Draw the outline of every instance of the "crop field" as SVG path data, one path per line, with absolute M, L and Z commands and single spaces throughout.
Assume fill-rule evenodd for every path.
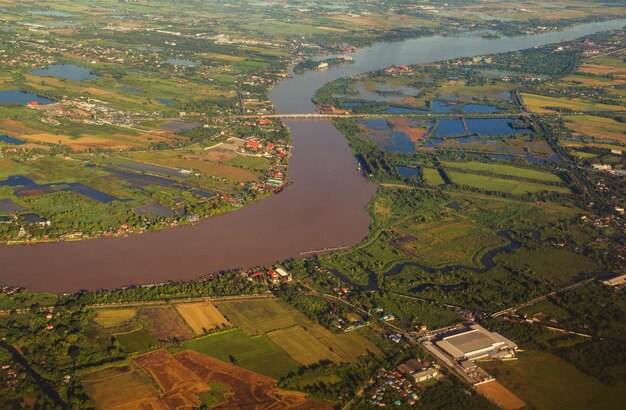
M 185 347 L 216 358 L 277 379 L 289 373 L 298 369 L 301 365 L 283 350 L 265 336 L 246 336 L 239 328 L 214 334 L 208 335 L 185 342 Z
M 541 409 L 557 408 L 580 409 L 598 408 L 596 409 L 620 408 L 626 399 L 626 391 L 620 386 L 610 387 L 601 383 L 594 378 L 583 373 L 567 362 L 549 353 L 529 350 L 519 354 L 519 360 L 503 362 L 496 361 L 488 362 L 482 364 L 490 374 L 496 374 L 497 380 L 534 408 Z
M 300 323 L 306 319 L 302 314 L 279 300 L 267 298 L 267 299 L 236 301 L 228 301 L 215 303 L 217 308 L 229 322 L 243 330 L 247 335 L 259 335 L 272 331 L 287 328 Z
M 485 163 L 476 161 L 464 162 L 448 162 L 444 161 L 442 162 L 446 167 L 455 168 L 472 171 L 480 171 L 487 172 L 499 175 L 516 177 L 536 180 L 550 182 L 561 182 L 561 179 L 556 175 L 546 172 L 513 166 L 500 164 Z
M 195 333 L 197 335 L 203 334 L 216 328 L 231 327 L 230 323 L 226 320 L 213 304 L 208 302 L 201 302 L 199 303 L 185 303 L 176 305 L 176 308 Z
M 534 94 L 522 93 L 521 96 L 526 107 L 531 111 L 539 113 L 547 113 L 555 111 L 551 108 L 545 108 L 548 107 L 558 107 L 575 111 L 584 112 L 613 111 L 618 111 L 623 110 L 623 106 L 604 104 L 578 98 L 567 98 L 551 97 Z
M 82 381 L 86 391 L 95 404 L 96 409 L 133 409 L 142 408 L 160 410 L 170 409 L 199 408 L 203 403 L 212 405 L 219 409 L 246 408 L 324 409 L 333 407 L 308 400 L 304 394 L 279 390 L 274 379 L 201 354 L 193 351 L 186 351 L 173 355 L 164 350 L 157 350 L 137 357 L 130 366 L 118 368 L 110 368 L 85 376 Z M 212 396 L 222 399 L 216 402 Z M 155 385 L 159 386 L 160 390 L 155 389 Z
M 127 352 L 144 352 L 154 348 L 158 345 L 158 342 L 154 336 L 145 329 L 140 329 L 128 332 L 120 333 L 114 335 L 115 339 L 122 349 Z
M 566 126 L 576 134 L 581 136 L 601 139 L 614 140 L 622 143 L 626 143 L 626 124 L 610 118 L 599 117 L 587 115 L 582 116 L 565 116 Z
M 164 409 L 165 407 L 159 404 L 159 392 L 153 384 L 149 375 L 145 374 L 137 365 L 131 364 L 130 366 L 118 368 L 110 368 L 85 376 L 82 380 L 83 385 L 87 393 L 93 402 L 97 410 L 120 409 L 124 409 L 139 408 L 145 405 L 145 408 Z
M 437 169 L 433 168 L 426 167 L 422 167 L 421 170 L 424 181 L 429 185 L 444 185 L 445 183 Z
M 448 174 L 454 183 L 461 185 L 466 185 L 490 191 L 496 191 L 505 192 L 517 195 L 528 193 L 534 193 L 544 191 L 549 191 L 567 194 L 570 193 L 570 189 L 562 186 L 548 185 L 524 181 L 513 180 L 497 177 L 493 177 L 454 171 L 448 171 Z
M 409 254 L 417 257 L 432 266 L 439 266 L 454 263 L 480 267 L 477 258 L 482 250 L 494 247 L 502 243 L 502 238 L 497 237 L 494 233 L 471 222 L 453 218 L 447 218 L 436 221 L 432 221 L 422 224 L 415 224 L 407 222 L 397 226 L 398 230 L 411 236 L 398 242 L 398 246 Z
M 100 309 L 96 311 L 96 314 L 93 320 L 99 325 L 104 328 L 108 328 L 117 327 L 122 325 L 130 321 L 136 317 L 137 310 L 132 308 L 126 309 Z
M 496 380 L 476 386 L 476 390 L 495 404 L 502 409 L 507 410 L 515 410 L 523 408 L 526 404 L 514 394 L 503 386 Z
M 145 322 L 149 325 L 151 333 L 159 340 L 163 341 L 184 340 L 191 339 L 194 335 L 189 327 L 174 307 L 151 307 L 142 309 L 140 316 L 141 320 Z
M 291 357 L 304 365 L 310 365 L 315 364 L 323 360 L 328 360 L 338 363 L 343 361 L 341 357 L 327 346 L 322 343 L 310 333 L 301 327 L 294 327 L 269 333 L 267 337 L 277 345 L 288 353 Z
M 191 351 L 185 351 L 174 356 L 177 361 L 186 368 L 188 372 L 196 375 L 206 383 L 218 383 L 229 387 L 233 393 L 225 396 L 228 402 L 215 408 L 219 409 L 252 408 L 316 409 L 332 409 L 331 405 L 309 400 L 304 394 L 280 390 L 276 388 L 276 381 L 268 377 L 241 368 L 225 362 Z

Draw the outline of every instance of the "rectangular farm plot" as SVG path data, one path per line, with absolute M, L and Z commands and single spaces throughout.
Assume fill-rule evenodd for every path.
M 150 308 L 144 308 L 141 312 L 140 316 L 141 320 L 148 324 L 153 335 L 158 339 L 162 341 L 185 340 L 190 339 L 194 336 L 191 330 L 175 308 L 173 307 L 152 307 Z
M 231 325 L 217 309 L 212 303 L 206 302 L 201 302 L 199 303 L 188 303 L 176 305 L 176 308 L 187 323 L 192 329 L 196 335 L 200 335 L 217 328 L 222 328 L 231 327 Z
M 185 347 L 216 358 L 226 362 L 230 362 L 242 367 L 277 379 L 299 368 L 300 364 L 292 358 L 282 349 L 265 336 L 248 336 L 238 329 L 231 330 L 209 335 L 185 342 Z
M 311 365 L 319 362 L 323 360 L 329 360 L 338 363 L 346 361 L 311 334 L 301 327 L 298 326 L 283 330 L 276 331 L 268 334 L 269 339 L 288 353 L 293 358 L 304 365 Z
M 507 389 L 498 382 L 494 380 L 477 386 L 476 385 L 476 390 L 482 395 L 497 405 L 502 409 L 509 410 L 515 410 L 525 407 L 526 403 L 519 398 L 509 390 Z
M 305 320 L 304 316 L 294 309 L 283 303 L 275 299 L 268 299 L 262 299 L 220 302 L 215 304 L 217 308 L 229 322 L 238 327 L 249 335 L 255 335 L 264 334 L 271 331 L 288 328 L 298 324 Z
M 101 310 L 97 310 L 95 316 L 93 320 L 99 325 L 104 328 L 108 328 L 117 327 L 122 325 L 126 323 L 135 317 L 137 312 L 136 309 L 103 309 Z
M 444 161 L 442 162 L 446 167 L 462 169 L 470 171 L 487 172 L 499 175 L 531 179 L 549 182 L 561 182 L 561 179 L 556 175 L 551 173 L 519 167 L 507 165 L 491 163 L 486 163 L 474 161 L 464 162 L 452 162 Z
M 107 369 L 88 375 L 83 378 L 83 384 L 87 393 L 93 402 L 96 410 L 107 409 L 120 408 L 120 406 L 140 408 L 148 408 L 157 409 L 166 408 L 158 404 L 159 393 L 153 384 L 149 376 L 132 364 L 130 367 L 112 368 Z
M 571 189 L 563 186 L 549 185 L 531 182 L 502 178 L 498 177 L 486 176 L 455 171 L 448 171 L 448 174 L 454 183 L 461 185 L 466 185 L 490 191 L 495 191 L 506 192 L 518 195 L 529 193 L 535 193 L 543 191 L 548 191 L 569 194 Z

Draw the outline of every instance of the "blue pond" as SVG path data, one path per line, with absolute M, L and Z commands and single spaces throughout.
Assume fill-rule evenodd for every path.
M 35 101 L 39 104 L 50 104 L 55 102 L 55 100 L 40 96 L 36 94 L 31 93 L 17 90 L 0 90 L 0 104 L 26 104 L 30 102 Z
M 19 175 L 13 175 L 4 180 L 0 181 L 0 186 L 33 188 L 36 189 L 40 188 L 48 192 L 55 191 L 76 192 L 95 200 L 104 203 L 108 203 L 118 199 L 110 195 L 93 188 L 87 186 L 81 183 L 70 183 L 66 184 L 62 183 L 58 184 L 38 184 L 29 178 Z
M 468 130 L 470 132 L 482 135 L 509 135 L 529 132 L 531 130 L 527 128 L 513 128 L 511 125 L 512 119 L 504 118 L 497 118 L 495 119 L 466 119 Z
M 423 113 L 427 112 L 427 111 L 420 109 L 403 106 L 395 105 L 390 105 L 388 109 L 381 111 L 383 113 Z
M 190 66 L 195 66 L 197 63 L 191 60 L 185 59 L 169 59 L 164 61 L 165 64 L 173 65 L 178 66 L 187 66 L 192 67 Z
M 89 69 L 71 64 L 61 64 L 57 65 L 51 65 L 46 68 L 31 71 L 31 74 L 41 76 L 46 76 L 75 81 L 80 81 L 100 78 L 99 76 L 92 73 Z
M 0 142 L 2 142 L 15 145 L 22 145 L 26 143 L 26 141 L 4 135 L 0 135 Z
M 154 100 L 164 105 L 170 105 L 173 101 L 172 99 L 158 98 L 157 98 Z
M 465 133 L 465 131 L 462 120 L 458 119 L 446 119 L 438 121 L 438 125 L 433 135 L 440 136 L 452 136 L 461 135 Z
M 461 108 L 461 112 L 466 113 L 492 113 L 501 111 L 497 108 L 498 107 L 492 105 L 474 104 L 467 104 Z
M 383 140 L 377 139 L 376 140 L 381 147 L 388 151 L 401 152 L 414 152 L 414 144 L 411 140 L 405 133 L 401 132 L 391 132 L 388 137 Z
M 130 92 L 132 93 L 136 93 L 140 94 L 144 92 L 143 91 L 138 89 L 133 88 L 124 86 L 120 86 L 119 88 L 124 91 Z
M 399 174 L 406 178 L 410 178 L 414 176 L 417 177 L 421 174 L 421 170 L 417 167 L 413 167 L 397 166 L 397 170 Z
M 366 126 L 368 129 L 376 131 L 386 131 L 390 130 L 390 129 L 386 121 L 382 119 L 376 119 L 374 120 L 362 120 L 357 122 L 359 123 L 357 124 Z

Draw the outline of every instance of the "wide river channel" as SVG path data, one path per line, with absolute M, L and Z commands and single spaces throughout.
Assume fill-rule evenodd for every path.
M 84 289 L 115 288 L 128 285 L 194 279 L 203 274 L 229 269 L 265 265 L 290 258 L 298 258 L 303 251 L 356 244 L 368 233 L 369 219 L 365 207 L 377 189 L 356 171 L 357 164 L 345 139 L 328 120 L 286 121 L 291 132 L 293 148 L 288 170 L 290 179 L 295 183 L 282 192 L 233 212 L 210 218 L 195 226 L 185 226 L 123 238 L 103 238 L 82 241 L 0 246 L 0 285 L 21 285 L 33 291 L 68 292 Z M 531 36 L 486 39 L 471 35 L 453 38 L 437 36 L 392 43 L 380 43 L 353 53 L 354 64 L 340 66 L 324 71 L 312 71 L 284 80 L 272 90 L 271 99 L 278 113 L 311 113 L 316 109 L 310 100 L 318 88 L 333 80 L 394 65 L 423 63 L 455 58 L 518 50 L 574 38 L 604 30 L 617 29 L 626 25 L 626 19 L 598 23 L 584 24 L 563 31 Z

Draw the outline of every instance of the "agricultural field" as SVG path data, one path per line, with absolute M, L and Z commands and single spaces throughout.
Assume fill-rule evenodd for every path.
M 473 161 L 471 162 L 454 162 L 442 161 L 442 164 L 448 168 L 455 169 L 466 170 L 470 172 L 475 171 L 499 175 L 519 178 L 536 180 L 546 182 L 560 183 L 561 179 L 557 175 L 547 172 L 507 165 Z
M 509 390 L 502 386 L 499 382 L 494 380 L 495 381 L 487 382 L 475 387 L 479 393 L 487 398 L 499 407 L 503 409 L 510 410 L 522 409 L 527 405 Z
M 174 307 L 149 307 L 141 310 L 140 319 L 146 323 L 151 333 L 160 341 L 165 341 L 186 340 L 194 337 L 192 330 Z
M 196 335 L 200 335 L 217 328 L 224 328 L 232 326 L 222 315 L 212 303 L 208 302 L 201 302 L 199 303 L 184 303 L 176 305 L 176 308 L 187 323 L 192 329 Z
M 585 115 L 583 116 L 564 116 L 565 126 L 572 131 L 575 136 L 579 136 L 596 140 L 610 140 L 626 144 L 626 124 L 610 118 Z
M 432 186 L 443 185 L 446 183 L 442 178 L 438 170 L 434 168 L 426 167 L 422 167 L 421 170 L 423 179 L 427 184 Z
M 274 331 L 268 334 L 267 337 L 284 350 L 294 359 L 306 366 L 318 363 L 326 360 L 338 363 L 343 359 L 327 346 L 322 343 L 311 334 L 301 327 L 292 327 L 287 329 Z
M 302 314 L 283 302 L 272 298 L 253 300 L 218 302 L 215 304 L 217 308 L 230 323 L 239 328 L 245 333 L 251 336 L 262 335 L 275 330 L 284 329 L 307 320 Z
M 277 390 L 275 380 L 192 351 L 186 351 L 173 355 L 164 350 L 157 350 L 137 357 L 128 367 L 106 369 L 86 376 L 82 381 L 87 393 L 95 404 L 96 409 L 129 409 L 142 407 L 158 409 L 199 407 L 203 404 L 224 408 L 247 406 L 267 407 L 276 406 L 283 408 L 326 408 L 325 404 L 309 401 L 304 394 Z
M 558 111 L 564 109 L 579 112 L 591 112 L 614 111 L 622 111 L 624 107 L 617 105 L 611 105 L 602 103 L 598 103 L 591 100 L 587 100 L 580 98 L 566 98 L 552 97 L 535 94 L 521 93 L 524 104 L 530 111 L 538 113 L 548 113 Z
M 567 362 L 549 353 L 529 350 L 519 354 L 519 359 L 515 361 L 485 363 L 484 367 L 495 376 L 501 383 L 524 401 L 535 408 L 552 408 L 564 406 L 571 409 L 606 408 L 619 408 L 621 404 L 626 399 L 624 391 L 620 386 L 610 387 L 583 373 Z
M 525 181 L 486 176 L 455 171 L 447 171 L 453 183 L 474 187 L 489 191 L 496 191 L 508 193 L 515 195 L 521 195 L 529 193 L 535 193 L 543 191 L 561 193 L 566 194 L 570 193 L 570 189 L 566 187 L 553 185 L 549 185 Z
M 121 326 L 127 323 L 135 318 L 137 314 L 137 309 L 131 308 L 126 309 L 103 309 L 97 310 L 94 318 L 93 319 L 95 323 L 104 328 L 113 328 Z
M 184 343 L 185 347 L 236 365 L 277 379 L 297 370 L 301 365 L 292 358 L 283 350 L 265 336 L 248 336 L 239 329 L 234 329 L 194 339 Z

